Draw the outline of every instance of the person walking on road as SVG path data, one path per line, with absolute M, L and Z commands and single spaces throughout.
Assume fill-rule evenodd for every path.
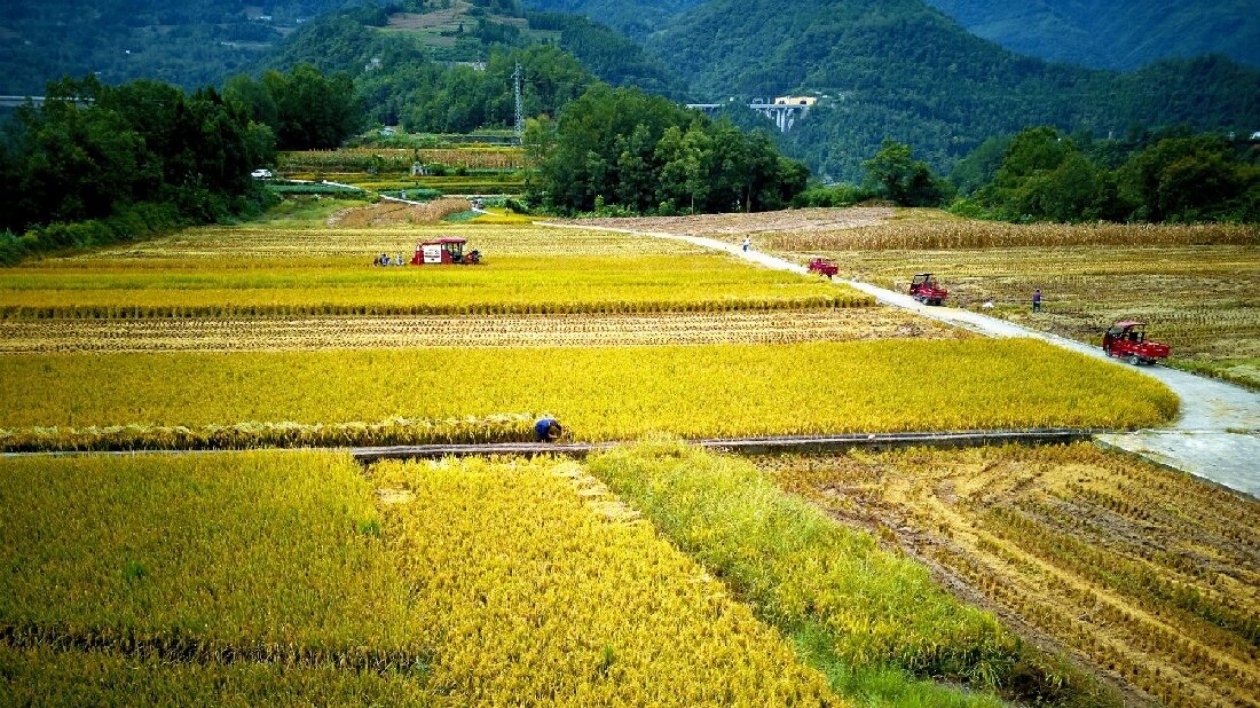
M 744 252 L 748 252 L 750 245 L 750 238 L 745 235 L 742 245 L 742 249 Z
M 1035 289 L 1032 300 L 1032 310 L 1035 314 L 1041 311 L 1042 294 L 1039 288 Z

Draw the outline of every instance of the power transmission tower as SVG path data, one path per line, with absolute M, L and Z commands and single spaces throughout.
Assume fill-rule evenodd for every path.
M 524 120 L 522 94 L 522 70 L 520 62 L 516 62 L 514 77 L 514 95 L 515 105 L 514 126 L 515 136 L 518 142 L 522 141 L 524 126 Z

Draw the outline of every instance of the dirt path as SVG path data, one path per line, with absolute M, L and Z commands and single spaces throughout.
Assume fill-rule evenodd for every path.
M 1181 416 L 1171 428 L 1099 436 L 1101 442 L 1255 497 L 1260 497 L 1260 395 L 1230 384 L 1159 366 L 1139 367 L 1143 373 L 1158 379 L 1170 387 L 1181 399 Z M 1130 366 L 1110 359 L 1098 348 L 967 310 L 922 305 L 906 294 L 897 293 L 865 283 L 837 278 L 836 280 L 872 295 L 880 302 L 989 337 L 1021 337 L 1034 338 L 1119 366 Z M 765 267 L 803 274 L 807 273 L 805 266 L 753 249 L 745 251 L 739 246 L 712 238 L 579 224 L 546 223 L 547 226 L 613 231 L 687 242 L 706 248 L 722 251 Z

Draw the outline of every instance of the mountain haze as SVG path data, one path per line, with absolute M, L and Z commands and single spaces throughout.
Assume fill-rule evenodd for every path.
M 926 0 L 930 4 L 954 18 L 971 31 L 1013 51 L 1048 60 L 1098 68 L 1133 69 L 1166 58 L 1189 58 L 1219 53 L 1245 64 L 1260 67 L 1260 4 L 1250 0 L 1186 0 L 1182 2 L 1151 2 L 1144 0 L 1025 0 L 1016 3 L 1005 0 Z

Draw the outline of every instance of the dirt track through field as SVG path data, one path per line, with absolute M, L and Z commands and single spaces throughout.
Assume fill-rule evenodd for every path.
M 1105 443 L 1253 496 L 1260 496 L 1260 395 L 1237 386 L 1158 366 L 1139 369 L 1168 385 L 1181 398 L 1181 416 L 1172 428 L 1102 436 Z M 910 296 L 861 282 L 836 278 L 836 282 L 844 283 L 873 296 L 881 303 L 890 305 L 988 337 L 1022 337 L 1038 339 L 1075 352 L 1121 366 L 1129 366 L 1111 360 L 1097 348 L 1050 334 L 1037 331 L 979 313 L 947 307 L 930 307 L 914 301 Z M 587 229 L 601 229 L 684 242 L 726 253 L 766 267 L 807 275 L 807 267 L 755 249 L 743 250 L 740 246 L 714 238 L 610 226 L 592 226 L 585 222 L 569 224 L 547 222 L 547 226 Z

